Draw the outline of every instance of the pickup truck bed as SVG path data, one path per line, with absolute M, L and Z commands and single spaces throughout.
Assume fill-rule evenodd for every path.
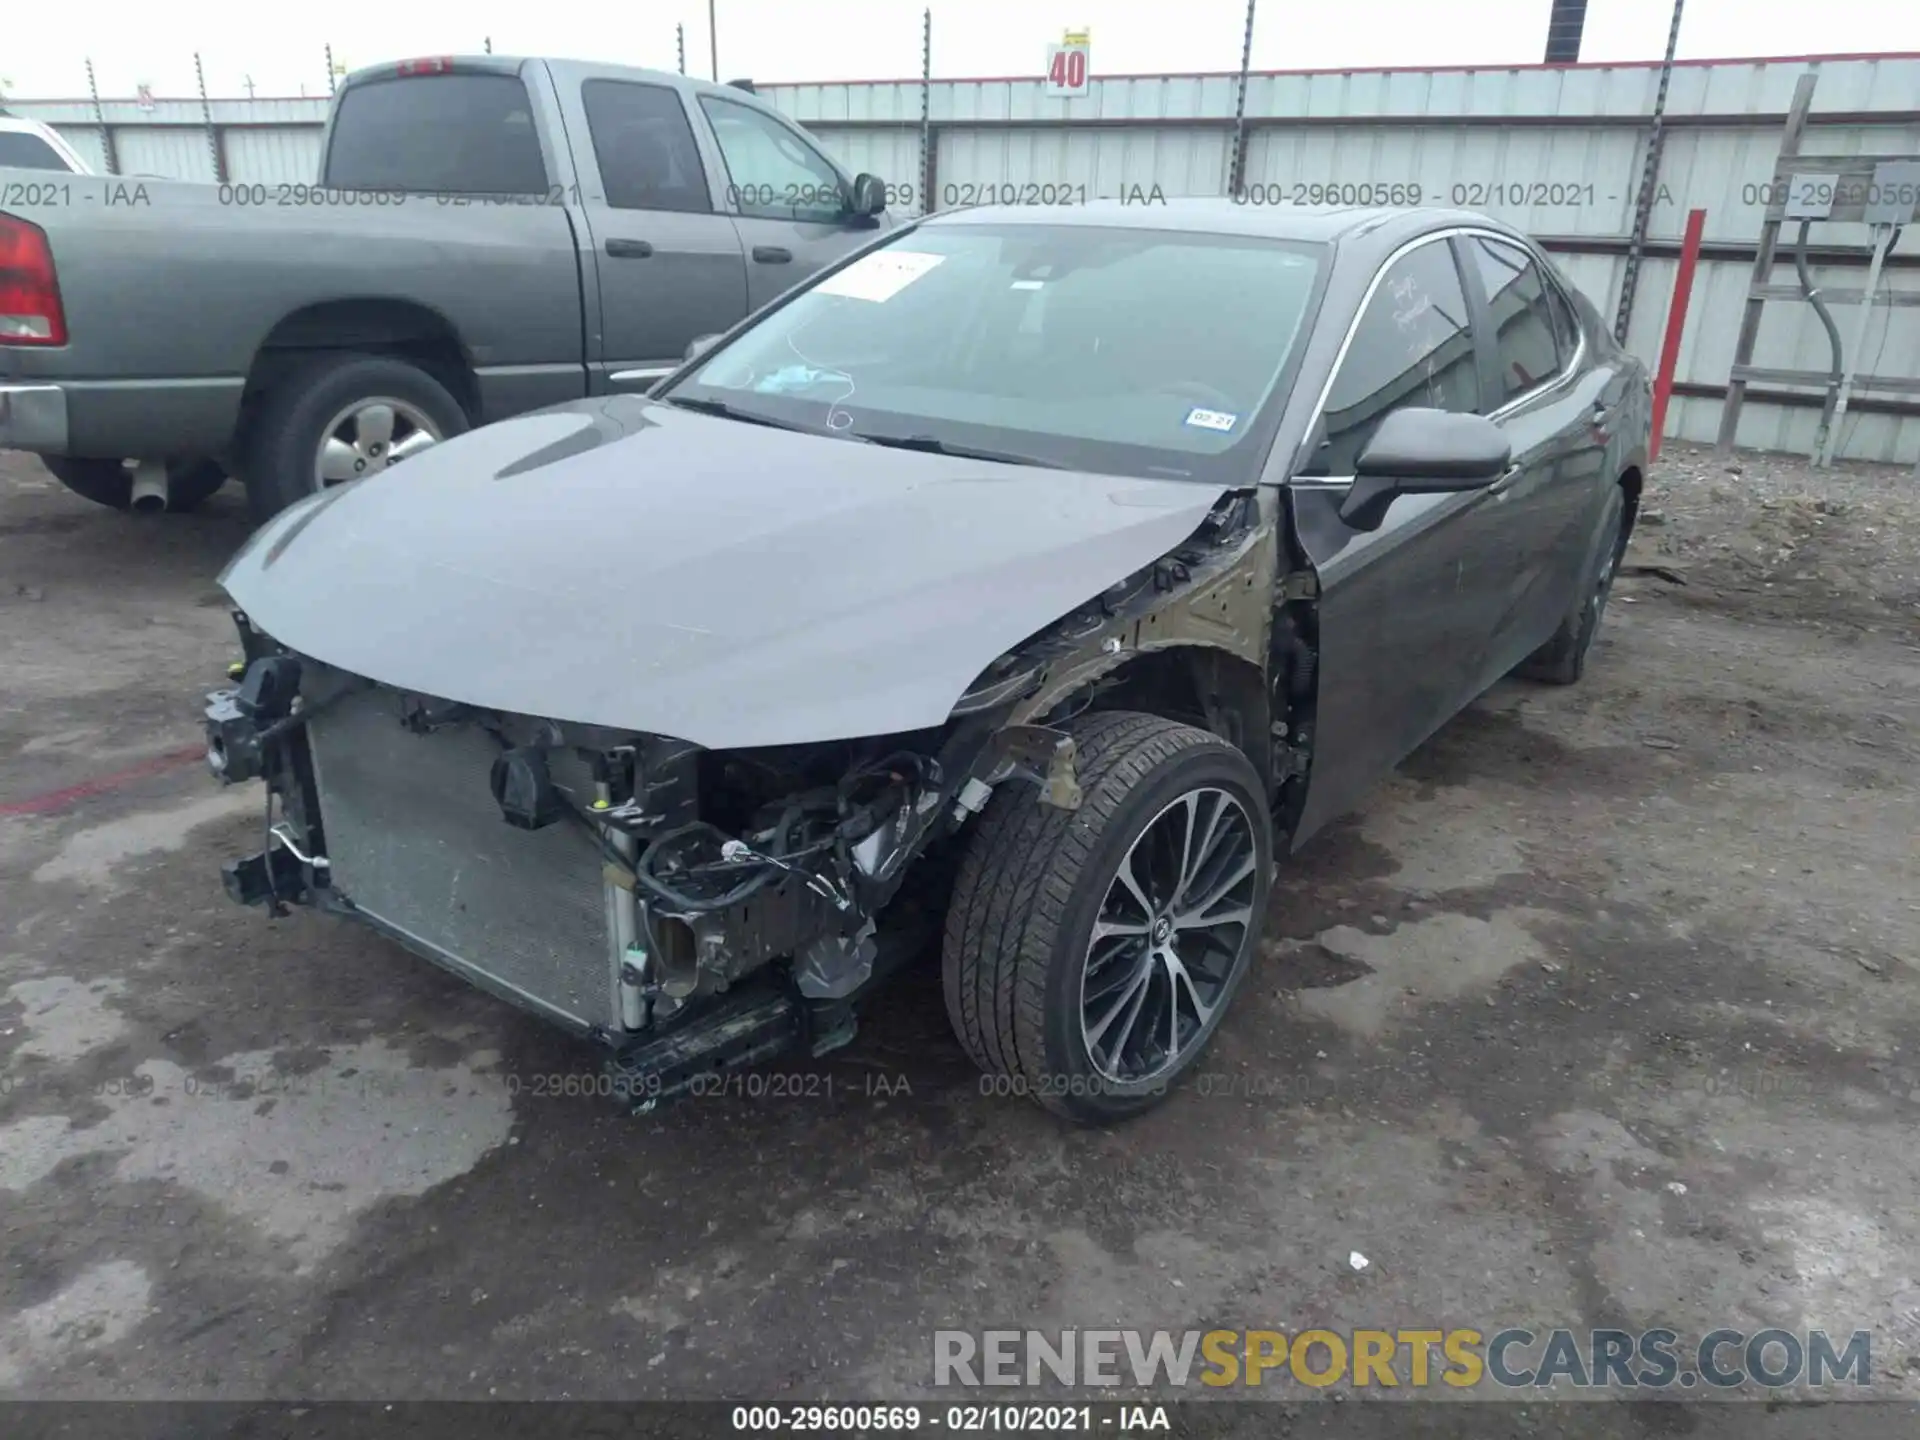
M 0 170 L 0 447 L 36 451 L 69 486 L 107 504 L 183 509 L 237 473 L 262 517 L 323 485 L 349 479 L 475 424 L 584 395 L 644 387 L 681 362 L 694 338 L 723 331 L 800 280 L 862 246 L 888 224 L 881 184 L 848 176 L 800 129 L 743 91 L 666 74 L 576 62 L 485 57 L 408 62 L 348 76 L 329 116 L 322 183 L 218 185 Z

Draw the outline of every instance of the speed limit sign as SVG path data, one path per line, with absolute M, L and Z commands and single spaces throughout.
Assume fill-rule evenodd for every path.
M 1068 31 L 1060 43 L 1048 46 L 1044 94 L 1051 98 L 1081 98 L 1089 94 L 1090 64 L 1090 31 Z

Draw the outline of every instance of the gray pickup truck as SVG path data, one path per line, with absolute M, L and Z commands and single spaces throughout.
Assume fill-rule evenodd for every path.
M 317 488 L 359 477 L 478 424 L 581 396 L 642 389 L 681 363 L 695 339 L 718 332 L 890 226 L 887 186 L 873 175 L 850 176 L 802 130 L 743 89 L 626 67 L 485 55 L 409 61 L 359 71 L 345 79 L 329 116 L 318 184 L 209 184 L 0 170 L 0 448 L 36 452 L 67 487 L 106 506 L 187 510 L 236 475 L 263 519 Z

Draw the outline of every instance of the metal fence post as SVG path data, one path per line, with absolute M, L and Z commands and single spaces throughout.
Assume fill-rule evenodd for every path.
M 1666 331 L 1656 371 L 1653 396 L 1649 462 L 1657 461 L 1662 446 L 1665 423 L 1707 215 L 1704 209 L 1690 209 L 1684 234 L 1667 321 Z
M 194 58 L 204 126 L 216 184 L 225 184 L 228 178 L 219 131 L 213 121 L 200 52 L 195 52 Z
M 1664 116 L 1681 23 L 1684 0 L 1674 0 L 1669 33 L 1648 138 L 1646 155 L 1635 210 L 1614 330 L 1615 340 L 1623 345 L 1626 340 L 1654 199 L 1664 138 Z
M 1228 188 L 1229 197 L 1241 194 L 1244 189 L 1246 137 L 1245 111 L 1252 40 L 1254 31 L 1256 0 L 1248 0 L 1243 41 L 1243 48 L 1236 93 L 1235 130 Z
M 931 7 L 923 10 L 923 31 L 921 91 L 921 172 L 922 214 L 932 214 L 935 208 L 934 186 L 936 169 L 930 113 L 931 87 Z
M 85 62 L 93 111 L 100 134 L 104 166 L 108 175 L 118 175 L 119 171 L 116 146 L 113 131 L 106 121 L 98 92 L 94 67 L 90 57 Z

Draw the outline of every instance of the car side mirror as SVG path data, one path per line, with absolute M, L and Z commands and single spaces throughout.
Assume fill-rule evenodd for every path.
M 862 172 L 854 180 L 847 212 L 858 219 L 880 215 L 886 209 L 886 186 L 880 178 L 870 173 Z
M 1499 426 L 1483 417 L 1420 407 L 1406 407 L 1387 413 L 1354 463 L 1355 479 L 1339 509 L 1340 518 L 1354 530 L 1377 531 L 1394 499 L 1401 495 L 1467 491 L 1487 486 L 1508 468 L 1512 444 Z
M 722 337 L 717 333 L 709 333 L 696 336 L 688 344 L 685 354 L 685 362 L 690 363 L 713 346 Z

